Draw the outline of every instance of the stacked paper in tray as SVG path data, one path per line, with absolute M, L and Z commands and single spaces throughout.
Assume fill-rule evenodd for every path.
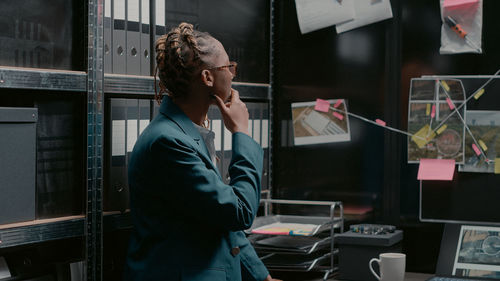
M 311 235 L 318 226 L 319 225 L 311 224 L 287 223 L 276 222 L 274 223 L 259 227 L 252 230 L 252 233 L 257 234 L 262 234 L 283 235 L 297 235 L 306 236 Z

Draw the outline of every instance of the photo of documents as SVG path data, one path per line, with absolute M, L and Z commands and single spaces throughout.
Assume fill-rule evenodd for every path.
M 468 110 L 466 121 L 469 128 L 485 155 L 487 159 L 493 160 L 498 157 L 496 151 L 500 149 L 500 111 L 476 111 Z M 495 164 L 486 162 L 482 154 L 477 155 L 471 146 L 475 143 L 470 135 L 471 134 L 465 134 L 465 159 L 464 164 L 459 166 L 459 172 L 495 173 Z
M 316 102 L 307 102 L 291 103 L 292 112 L 294 139 L 294 145 L 301 145 L 325 143 L 350 141 L 350 131 L 348 114 L 346 114 L 347 108 L 344 100 L 338 105 L 337 109 L 338 111 L 333 110 L 333 107 L 337 100 L 327 100 L 330 104 L 329 112 L 323 112 L 315 110 L 315 106 Z
M 468 226 L 462 226 L 453 269 L 453 275 L 462 277 L 469 276 L 481 277 L 500 278 L 500 227 L 494 227 Z

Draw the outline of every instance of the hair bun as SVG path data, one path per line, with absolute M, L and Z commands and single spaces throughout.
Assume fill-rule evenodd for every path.
M 186 36 L 193 35 L 193 25 L 189 23 L 183 22 L 181 23 L 180 23 L 178 27 L 181 35 Z

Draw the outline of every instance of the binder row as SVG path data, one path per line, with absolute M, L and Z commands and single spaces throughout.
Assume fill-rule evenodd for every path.
M 129 207 L 129 196 L 127 174 L 128 162 L 135 143 L 138 137 L 158 112 L 159 107 L 154 100 L 146 99 L 132 99 L 110 98 L 108 104 L 110 113 L 107 124 L 109 137 L 107 144 L 108 169 L 109 173 L 104 188 L 104 211 L 126 211 Z M 264 164 L 262 182 L 262 190 L 268 190 L 269 160 L 269 109 L 267 103 L 246 103 L 250 114 L 249 127 L 249 132 L 253 139 L 264 148 Z M 217 166 L 226 184 L 230 181 L 228 170 L 232 154 L 232 135 L 224 126 L 219 110 L 215 107 L 210 107 L 208 114 L 210 121 L 210 128 L 215 134 L 215 146 L 217 159 Z
M 104 0 L 104 68 L 105 73 L 125 74 L 134 75 L 143 75 L 147 76 L 151 75 L 151 63 L 150 26 L 150 0 Z M 163 2 L 166 0 L 157 0 L 157 2 Z
M 105 73 L 125 74 L 134 75 L 143 75 L 147 76 L 152 75 L 151 69 L 154 67 L 154 46 L 150 45 L 153 43 L 168 30 L 176 26 L 181 22 L 189 22 L 197 26 L 199 22 L 200 0 L 192 0 L 188 1 L 180 0 L 105 0 L 104 5 L 104 69 Z M 154 16 L 154 25 L 150 26 L 151 19 L 150 14 Z M 151 29 L 155 36 L 151 36 Z M 154 5 L 151 8 L 150 3 Z
M 130 157 L 137 138 L 147 126 L 151 120 L 152 108 L 156 103 L 148 99 L 126 99 L 112 98 L 108 100 L 109 112 L 108 124 L 107 132 L 109 135 L 107 146 L 108 168 L 107 180 L 104 186 L 104 197 L 103 206 L 105 211 L 119 211 L 123 212 L 129 209 L 129 194 L 127 170 Z

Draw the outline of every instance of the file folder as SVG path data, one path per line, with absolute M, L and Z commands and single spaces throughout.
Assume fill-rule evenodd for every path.
M 219 174 L 222 175 L 222 161 L 223 157 L 222 150 L 222 139 L 223 135 L 222 134 L 224 125 L 221 119 L 216 119 L 212 121 L 212 128 L 211 128 L 215 135 L 214 146 L 215 146 L 216 154 L 216 166 L 219 171 Z
M 138 135 L 140 135 L 149 124 L 150 123 L 151 113 L 151 100 L 147 99 L 140 99 L 139 102 L 139 128 Z
M 141 33 L 140 31 L 141 36 L 141 40 L 140 55 L 139 53 L 141 64 L 141 75 L 150 76 L 151 74 L 151 63 L 150 59 L 151 55 L 150 40 L 150 9 L 149 0 L 141 0 Z
M 127 54 L 126 37 L 126 31 L 125 27 L 126 21 L 126 5 L 125 0 L 113 0 L 113 18 L 112 41 L 112 67 L 113 73 L 120 74 L 126 74 L 126 58 Z
M 125 191 L 128 193 L 128 187 L 126 158 L 127 144 L 126 140 L 127 132 L 127 99 L 111 99 L 111 139 L 111 156 L 109 176 L 109 180 L 104 192 L 104 211 L 125 211 L 128 205 L 128 194 L 126 198 L 124 195 Z
M 270 138 L 269 133 L 270 135 L 269 126 L 269 111 L 268 104 L 262 104 L 263 108 L 262 120 L 261 127 L 261 144 L 264 151 L 264 161 L 262 179 L 262 190 L 266 190 L 269 189 L 269 142 Z
M 221 176 L 222 176 L 223 181 L 227 184 L 231 181 L 230 176 L 228 171 L 232 156 L 232 134 L 224 125 L 222 135 L 223 133 L 223 138 L 222 147 L 223 147 L 221 164 L 222 168 Z
M 261 144 L 261 121 L 262 121 L 259 115 L 256 114 L 260 113 L 260 110 L 258 108 L 253 111 L 255 112 L 253 118 L 254 116 L 253 123 L 253 131 L 252 136 L 256 143 L 257 142 L 260 146 Z
M 166 33 L 165 22 L 165 0 L 155 0 L 155 16 L 154 41 L 152 49 L 153 49 L 154 51 L 156 42 L 160 37 Z M 156 62 L 153 58 L 154 69 L 156 66 Z M 152 57 L 155 58 L 156 54 L 154 52 Z
M 166 24 L 165 17 L 165 0 L 155 0 L 155 43 L 158 38 L 166 33 L 165 22 Z
M 111 0 L 104 0 L 104 18 L 103 25 L 104 31 L 103 35 L 104 39 L 104 73 L 112 73 L 112 36 L 111 27 L 112 23 L 111 14 Z
M 127 74 L 136 75 L 141 75 L 141 55 L 140 57 L 141 43 L 140 10 L 141 6 L 140 4 L 140 0 L 128 0 L 127 5 L 127 21 L 126 26 L 127 32 L 126 37 L 127 51 L 126 58 Z
M 223 175 L 222 162 L 223 156 L 222 151 L 222 147 L 223 131 L 224 127 L 221 115 L 217 107 L 215 106 L 210 106 L 208 113 L 208 117 L 210 120 L 210 128 L 215 134 L 214 144 L 216 152 L 216 166 L 219 171 L 220 175 Z
M 127 139 L 126 137 L 127 157 L 127 164 L 136 141 L 138 136 L 139 128 L 139 99 L 127 99 L 127 117 L 126 121 L 127 125 L 126 130 Z

